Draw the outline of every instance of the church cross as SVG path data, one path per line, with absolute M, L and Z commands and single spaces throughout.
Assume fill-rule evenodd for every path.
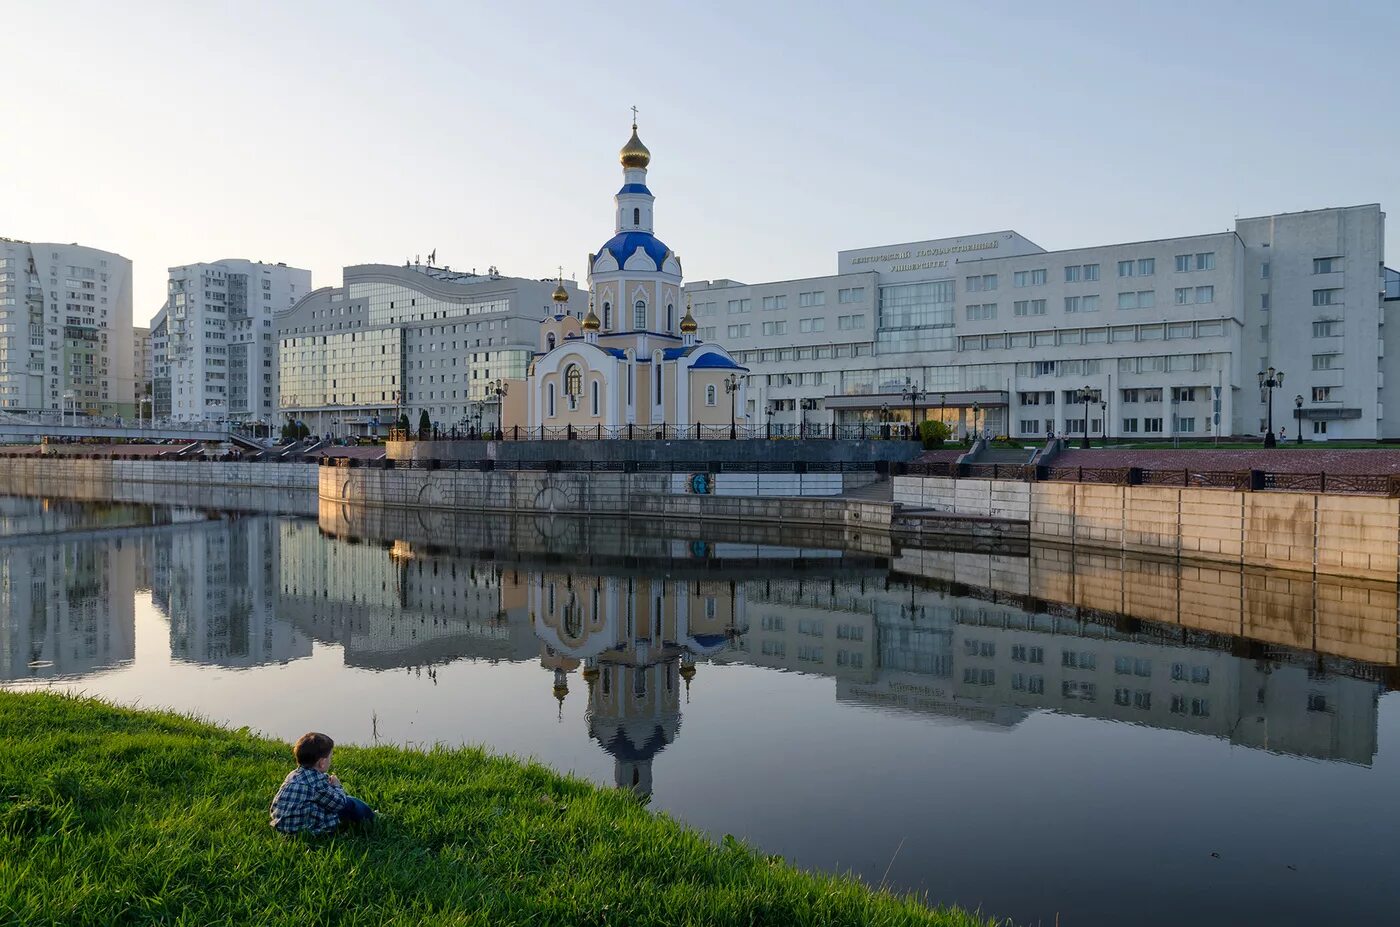
M 635 132 L 637 125 L 637 119 L 638 109 L 634 104 L 631 109 L 633 119 L 632 120 L 633 124 L 632 126 Z

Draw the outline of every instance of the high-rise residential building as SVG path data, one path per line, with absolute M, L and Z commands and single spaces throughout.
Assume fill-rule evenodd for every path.
M 1239 219 L 1232 229 L 1188 236 L 1049 252 L 1013 230 L 841 251 L 835 276 L 748 285 L 729 280 L 690 282 L 684 287 L 704 340 L 719 340 L 750 370 L 749 401 L 757 422 L 792 430 L 911 417 L 942 420 L 954 428 L 1022 438 L 1055 434 L 1150 438 L 1260 434 L 1270 418 L 1257 375 L 1271 367 L 1285 373 L 1284 388 L 1273 392 L 1273 425 L 1310 440 L 1400 436 L 1400 366 L 1400 351 L 1385 352 L 1387 308 L 1400 308 L 1400 300 L 1388 299 L 1384 252 L 1384 212 L 1375 204 Z M 1080 388 L 1098 393 L 1086 410 Z
M 280 350 L 280 415 L 305 423 L 314 434 L 362 434 L 385 430 L 402 414 L 416 427 L 422 412 L 444 428 L 474 424 L 489 429 L 500 423 L 499 398 L 487 386 L 524 377 L 531 356 L 537 351 L 541 321 L 559 311 L 552 297 L 561 284 L 569 296 L 567 312 L 581 317 L 588 307 L 573 282 L 503 277 L 493 269 L 481 274 L 417 264 L 401 266 L 372 264 L 345 267 L 343 287 L 318 289 L 276 320 Z
M 112 416 L 134 415 L 134 398 L 131 262 L 118 254 L 73 244 L 33 243 L 0 238 L 0 409 L 18 412 L 66 411 Z
M 180 421 L 228 420 L 271 423 L 276 416 L 278 389 L 278 356 L 274 316 L 306 296 L 311 291 L 311 271 L 275 264 L 235 259 L 170 267 L 167 300 L 152 322 L 155 416 Z
M 151 349 L 151 327 L 135 326 L 133 330 L 133 374 L 135 382 L 135 398 L 138 403 L 144 398 L 149 398 L 151 394 L 151 384 L 153 377 L 153 357 Z

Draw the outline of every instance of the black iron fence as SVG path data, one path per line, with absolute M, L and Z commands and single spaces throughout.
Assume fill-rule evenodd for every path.
M 615 426 L 512 426 L 494 431 L 456 428 L 422 431 L 390 428 L 389 439 L 397 441 L 440 440 L 553 441 L 582 440 L 788 440 L 910 440 L 915 437 L 907 425 L 862 422 L 849 424 L 825 423 L 742 425 L 640 425 L 634 424 Z
M 1092 483 L 1114 485 L 1135 485 L 1213 488 L 1237 491 L 1285 491 L 1336 494 L 1362 494 L 1400 497 L 1400 474 L 1346 474 L 1277 472 L 1262 470 L 1207 470 L 1187 468 L 1146 468 L 1130 467 L 1108 468 L 1042 466 L 999 464 L 963 464 L 939 461 L 893 465 L 895 474 L 957 478 Z
M 526 460 L 502 460 L 484 459 L 462 460 L 323 457 L 320 465 L 330 467 L 413 470 L 466 470 L 481 471 L 504 470 L 551 472 L 582 472 L 754 474 L 765 473 L 788 474 L 852 473 L 888 475 L 896 465 L 886 461 L 810 461 L 622 460 L 570 459 Z

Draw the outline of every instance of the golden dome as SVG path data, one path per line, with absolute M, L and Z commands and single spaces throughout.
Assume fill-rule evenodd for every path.
M 680 668 L 680 674 L 687 682 L 692 679 L 693 679 L 697 672 L 696 667 L 692 664 L 686 664 Z
M 552 300 L 557 303 L 566 303 L 569 299 L 568 293 L 562 285 L 562 281 L 560 281 L 553 292 L 552 296 Z
M 625 168 L 640 168 L 644 169 L 648 167 L 651 153 L 638 137 L 636 123 L 632 127 L 633 131 L 629 140 L 620 151 L 620 163 Z
M 585 680 L 591 682 L 599 677 L 601 671 L 595 666 L 587 666 L 582 671 L 582 675 Z
M 680 322 L 679 326 L 682 333 L 694 334 L 698 329 L 698 324 L 692 314 L 689 296 L 687 302 L 686 312 Z
M 601 326 L 601 321 L 595 312 L 591 300 L 589 310 L 582 322 L 582 329 L 585 331 L 598 331 Z

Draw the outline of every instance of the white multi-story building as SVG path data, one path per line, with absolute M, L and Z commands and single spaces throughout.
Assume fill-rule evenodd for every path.
M 66 411 L 114 416 L 132 416 L 134 394 L 132 328 L 131 261 L 117 254 L 72 244 L 33 243 L 0 238 L 0 409 L 19 412 Z
M 1400 397 L 1387 403 L 1387 391 L 1400 390 L 1400 369 L 1389 371 L 1385 348 L 1385 301 L 1384 214 L 1376 204 L 1237 220 L 1232 231 L 1051 252 L 1012 231 L 841 251 L 835 276 L 748 285 L 726 279 L 685 285 L 703 340 L 721 340 L 751 371 L 749 402 L 756 421 L 787 430 L 911 418 L 908 384 L 918 389 L 914 417 L 946 420 L 960 434 L 971 428 L 1018 437 L 1084 433 L 1146 438 L 1259 434 L 1268 418 L 1256 375 L 1270 366 L 1285 373 L 1284 388 L 1273 396 L 1274 426 L 1293 430 L 1299 413 L 1305 439 L 1373 438 L 1400 434 Z M 1086 411 L 1077 391 L 1085 386 L 1099 394 Z
M 153 376 L 153 357 L 151 347 L 151 327 L 135 326 L 133 330 L 133 376 L 135 380 L 134 396 L 138 403 L 151 394 Z
M 558 284 L 570 295 L 567 311 L 580 317 L 587 308 L 574 282 L 504 277 L 495 272 L 461 272 L 419 264 L 400 266 L 374 264 L 345 267 L 343 287 L 318 289 L 276 320 L 281 372 L 280 414 L 302 422 L 316 434 L 376 433 L 404 414 L 416 428 L 422 411 L 443 428 L 476 424 L 491 430 L 500 422 L 500 398 L 493 392 L 498 381 L 523 379 L 531 356 L 538 351 L 540 322 L 560 311 L 552 298 Z
M 275 419 L 278 390 L 278 363 L 274 314 L 287 309 L 311 291 L 311 271 L 275 264 L 235 259 L 170 267 L 167 301 L 152 321 L 156 417 L 185 421 L 231 420 L 270 423 Z

